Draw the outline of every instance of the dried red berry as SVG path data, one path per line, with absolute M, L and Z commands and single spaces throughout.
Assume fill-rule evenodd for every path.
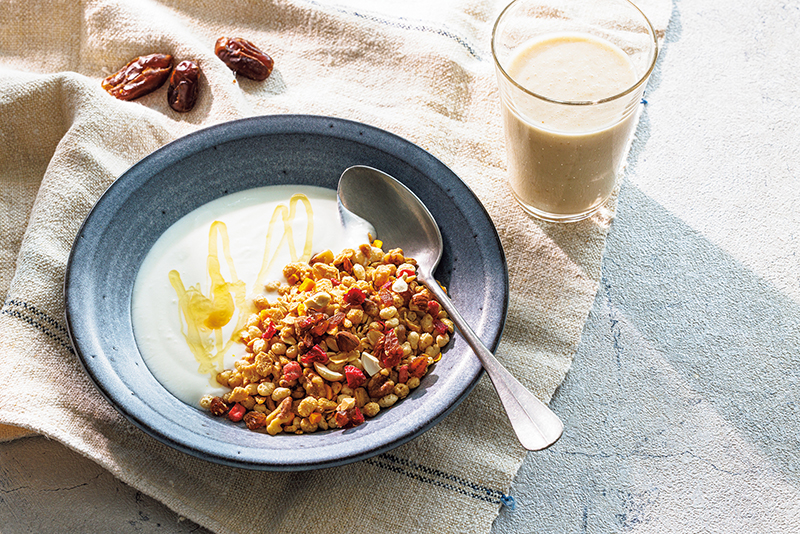
M 302 367 L 298 362 L 294 361 L 290 361 L 283 366 L 282 371 L 283 376 L 284 380 L 289 381 L 299 379 L 302 374 Z
M 277 332 L 276 328 L 272 322 L 270 322 L 266 327 L 265 332 L 263 333 L 261 337 L 266 340 L 270 340 Z
M 237 403 L 231 409 L 228 413 L 228 417 L 231 421 L 236 422 L 241 421 L 245 414 L 247 410 L 241 404 Z
M 348 428 L 349 422 L 350 424 L 350 419 L 347 411 L 340 411 L 335 411 L 335 420 L 338 427 L 343 428 Z
M 379 357 L 379 361 L 384 368 L 392 368 L 398 365 L 404 354 L 403 348 L 400 344 L 395 332 L 394 329 L 390 329 L 385 335 L 383 341 L 383 352 L 382 357 Z
M 323 313 L 315 313 L 309 316 L 301 316 L 295 324 L 295 330 L 300 336 L 310 332 L 315 334 L 313 335 L 320 335 L 327 330 L 329 322 L 328 316 Z
M 323 364 L 327 363 L 329 359 L 324 349 L 323 349 L 319 344 L 315 345 L 307 352 L 300 357 L 300 361 L 305 364 L 310 364 L 316 362 Z
M 401 383 L 405 383 L 408 381 L 409 375 L 409 369 L 408 365 L 403 365 L 398 368 L 398 382 Z
M 360 305 L 364 303 L 366 296 L 362 290 L 356 287 L 353 287 L 345 293 L 344 298 L 345 302 L 351 305 Z
M 436 334 L 441 335 L 447 333 L 448 329 L 447 325 L 440 320 L 439 319 L 435 319 L 433 323 L 434 330 Z
M 354 407 L 351 416 L 351 424 L 354 426 L 364 423 L 365 419 L 358 407 Z
M 335 418 L 337 425 L 341 428 L 350 428 L 364 423 L 365 419 L 359 408 L 354 406 L 353 408 L 346 410 L 338 410 L 335 414 Z
M 344 369 L 346 379 L 348 387 L 352 389 L 363 386 L 367 381 L 366 377 L 362 371 L 354 366 L 350 365 L 346 365 Z

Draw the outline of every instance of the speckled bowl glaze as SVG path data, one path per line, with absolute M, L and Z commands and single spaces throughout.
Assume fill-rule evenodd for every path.
M 361 460 L 399 446 L 434 426 L 467 396 L 482 373 L 480 363 L 457 333 L 441 359 L 409 397 L 359 427 L 308 434 L 268 436 L 183 403 L 168 392 L 151 374 L 138 351 L 131 324 L 131 295 L 137 271 L 145 255 L 162 233 L 186 213 L 223 195 L 272 184 L 299 184 L 336 188 L 341 171 L 358 163 L 383 170 L 403 182 L 423 200 L 441 227 L 445 248 L 436 276 L 447 287 L 456 306 L 492 350 L 499 342 L 508 306 L 508 272 L 501 244 L 491 220 L 476 196 L 451 170 L 425 150 L 391 133 L 356 122 L 317 116 L 278 115 L 257 117 L 217 125 L 176 140 L 151 154 L 124 173 L 97 202 L 78 233 L 67 266 L 65 289 L 67 322 L 75 351 L 103 396 L 132 423 L 169 446 L 206 460 L 238 467 L 265 470 L 300 470 L 334 466 Z

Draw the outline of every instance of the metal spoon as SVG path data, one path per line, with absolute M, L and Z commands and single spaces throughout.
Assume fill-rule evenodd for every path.
M 416 195 L 394 178 L 374 168 L 363 166 L 354 166 L 345 170 L 341 176 L 338 187 L 338 199 L 340 216 L 345 227 L 355 224 L 362 226 L 364 219 L 372 224 L 381 240 L 388 245 L 402 249 L 405 255 L 415 258 L 418 263 L 417 277 L 439 301 L 479 359 L 492 382 L 521 444 L 528 450 L 540 450 L 548 447 L 558 440 L 563 430 L 563 423 L 547 406 L 531 393 L 504 368 L 471 329 L 434 278 L 433 273 L 441 258 L 443 247 L 442 237 L 434 218 Z

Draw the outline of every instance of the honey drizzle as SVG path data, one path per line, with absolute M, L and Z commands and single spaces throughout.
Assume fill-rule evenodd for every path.
M 277 257 L 278 252 L 284 243 L 288 243 L 290 257 L 292 262 L 299 261 L 308 261 L 311 257 L 314 225 L 313 220 L 313 210 L 310 202 L 306 195 L 297 193 L 290 198 L 288 210 L 284 205 L 277 206 L 274 211 L 268 227 L 261 269 L 254 284 L 254 293 L 257 288 L 263 287 L 267 281 L 267 276 Z M 291 224 L 296 215 L 298 201 L 303 201 L 307 215 L 307 225 L 303 254 L 299 259 L 296 253 L 293 231 Z M 270 243 L 273 227 L 280 215 L 283 222 L 284 230 L 280 241 L 271 259 L 269 257 Z
M 214 221 L 209 230 L 207 267 L 210 283 L 209 296 L 204 295 L 198 283 L 186 289 L 178 270 L 171 270 L 168 275 L 170 282 L 178 297 L 181 331 L 190 350 L 198 363 L 198 371 L 202 374 L 209 374 L 209 381 L 212 386 L 217 386 L 216 375 L 224 369 L 224 357 L 244 326 L 248 315 L 254 311 L 253 305 L 246 297 L 246 283 L 238 279 L 230 249 L 230 242 L 226 224 L 221 221 Z M 267 276 L 282 246 L 287 245 L 291 261 L 308 261 L 312 255 L 313 223 L 313 210 L 307 195 L 297 193 L 289 199 L 289 208 L 281 204 L 276 207 L 271 217 L 266 236 L 261 268 L 253 288 L 254 292 L 263 287 Z M 296 216 L 298 202 L 302 202 L 306 210 L 307 222 L 303 254 L 298 259 L 291 224 Z M 283 232 L 277 247 L 270 258 L 269 250 L 274 224 L 280 220 L 283 224 Z M 224 341 L 222 329 L 233 317 L 237 307 L 239 311 L 236 325 L 229 340 Z M 222 250 L 232 281 L 227 282 L 221 272 L 218 245 L 219 240 L 222 244 Z

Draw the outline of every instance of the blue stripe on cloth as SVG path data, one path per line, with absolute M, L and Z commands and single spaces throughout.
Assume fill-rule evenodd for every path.
M 59 344 L 73 354 L 74 353 L 66 327 L 60 322 L 47 314 L 39 310 L 33 305 L 27 302 L 14 299 L 7 299 L 0 310 L 0 314 L 17 318 L 32 326 Z
M 428 24 L 424 22 L 411 20 L 401 17 L 385 18 L 375 14 L 361 12 L 355 10 L 351 10 L 341 6 L 331 5 L 313 0 L 302 0 L 308 4 L 333 10 L 343 14 L 356 17 L 401 29 L 431 33 L 445 37 L 456 42 L 466 50 L 470 55 L 479 60 L 483 61 L 484 59 L 481 53 L 465 38 L 445 27 L 439 27 Z
M 512 509 L 515 503 L 513 497 L 506 495 L 501 491 L 484 486 L 455 475 L 414 462 L 410 460 L 398 457 L 389 453 L 385 453 L 373 458 L 364 461 L 368 464 L 400 474 L 421 482 L 444 488 L 469 497 L 494 504 L 502 504 Z

